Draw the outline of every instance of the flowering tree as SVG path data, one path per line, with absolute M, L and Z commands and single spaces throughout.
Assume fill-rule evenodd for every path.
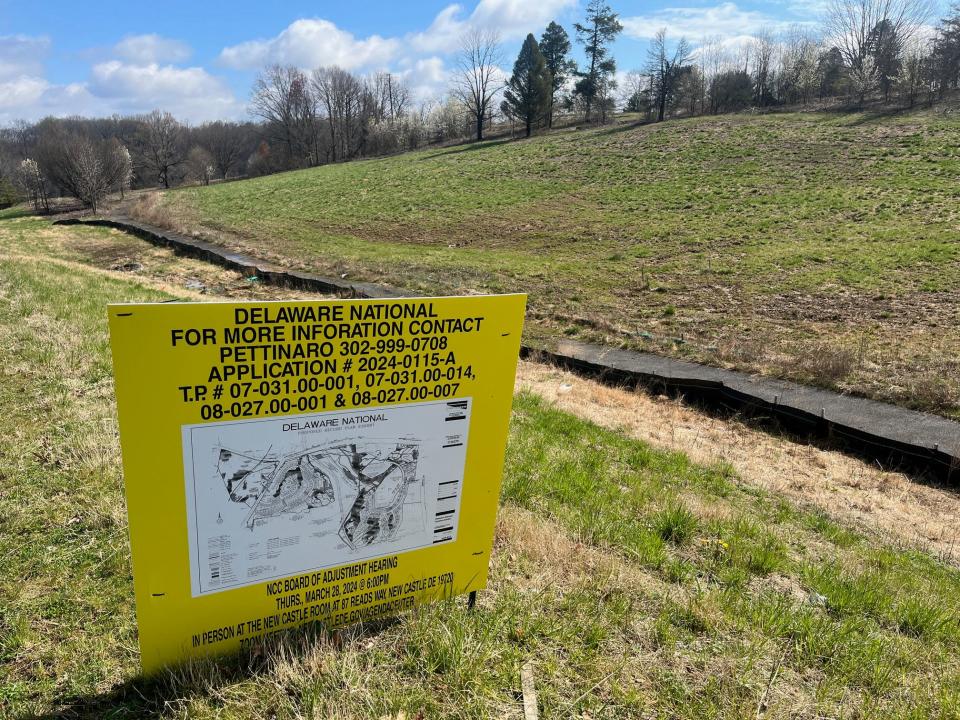
M 24 160 L 19 164 L 15 178 L 18 186 L 30 199 L 36 211 L 49 212 L 49 199 L 46 181 L 37 162 L 29 158 Z

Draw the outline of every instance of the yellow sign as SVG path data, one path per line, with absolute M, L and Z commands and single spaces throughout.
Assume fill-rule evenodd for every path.
M 112 305 L 109 312 L 143 670 L 148 672 L 191 657 L 231 651 L 281 631 L 311 622 L 337 627 L 396 614 L 423 602 L 483 588 L 487 577 L 525 304 L 524 295 L 449 298 L 257 303 L 207 303 Z

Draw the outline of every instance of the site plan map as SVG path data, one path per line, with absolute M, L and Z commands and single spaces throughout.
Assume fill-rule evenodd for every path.
M 470 419 L 470 399 L 455 400 L 254 420 L 189 425 L 182 427 L 192 591 L 197 596 L 326 567 L 455 541 Z

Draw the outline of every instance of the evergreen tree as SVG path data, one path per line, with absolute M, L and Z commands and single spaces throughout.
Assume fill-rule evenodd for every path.
M 569 37 L 563 27 L 552 21 L 546 29 L 541 38 L 539 46 L 551 75 L 552 80 L 547 119 L 548 127 L 552 128 L 555 102 L 557 92 L 563 87 L 570 75 L 576 71 L 576 64 L 571 60 L 567 56 L 571 48 Z
M 504 95 L 506 104 L 510 110 L 509 115 L 525 122 L 526 136 L 530 137 L 534 123 L 537 122 L 549 112 L 552 89 L 551 76 L 544 57 L 533 35 L 529 33 L 514 64 L 512 75 L 508 82 Z
M 627 99 L 623 110 L 629 113 L 643 113 L 647 111 L 649 107 L 649 91 L 645 90 L 635 90 Z
M 841 91 L 841 87 L 844 80 L 846 70 L 842 53 L 838 47 L 832 47 L 826 52 L 821 54 L 818 60 L 817 73 L 819 80 L 819 96 L 821 100 L 836 95 Z
M 886 19 L 878 22 L 868 36 L 867 49 L 872 57 L 875 76 L 877 82 L 885 100 L 889 100 L 890 91 L 901 71 L 901 56 L 903 48 L 903 41 L 892 22 Z
M 947 90 L 955 88 L 960 84 L 960 5 L 955 5 L 950 16 L 941 21 L 934 44 L 931 64 L 941 98 Z
M 583 44 L 588 61 L 588 69 L 576 73 L 580 79 L 575 86 L 576 93 L 583 99 L 585 109 L 585 120 L 589 121 L 591 108 L 599 96 L 602 96 L 610 83 L 616 67 L 614 58 L 610 57 L 609 46 L 623 29 L 616 13 L 602 0 L 590 0 L 586 13 L 586 22 L 574 24 L 579 42 Z
M 737 112 L 750 106 L 753 100 L 753 79 L 747 71 L 740 69 L 736 70 L 732 69 L 721 72 L 712 79 L 709 90 L 711 105 L 716 113 Z

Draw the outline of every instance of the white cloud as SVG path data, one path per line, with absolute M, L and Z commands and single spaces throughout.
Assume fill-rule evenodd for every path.
M 406 82 L 415 101 L 420 102 L 437 98 L 447 90 L 450 84 L 451 74 L 440 57 L 434 56 L 426 58 L 402 63 L 402 68 L 399 74 Z
M 124 64 L 116 60 L 95 65 L 87 82 L 54 84 L 42 77 L 25 77 L 0 83 L 0 127 L 17 119 L 36 120 L 45 116 L 107 116 L 113 114 L 134 114 L 148 112 L 155 108 L 168 110 L 181 120 L 197 122 L 221 118 L 238 118 L 244 116 L 244 109 L 226 85 L 200 68 L 179 68 L 153 64 L 144 66 Z
M 539 35 L 549 22 L 557 17 L 560 12 L 577 5 L 576 0 L 541 0 L 537 3 L 526 0 L 481 0 L 471 16 L 471 25 L 498 30 L 507 38 L 524 37 L 529 31 Z
M 219 63 L 234 69 L 256 69 L 270 63 L 290 64 L 304 68 L 335 65 L 348 69 L 366 68 L 383 66 L 396 56 L 400 48 L 399 40 L 373 35 L 365 39 L 358 39 L 329 21 L 317 18 L 296 20 L 278 35 L 270 39 L 249 41 L 223 49 L 219 57 Z
M 16 80 L 23 78 L 35 78 L 43 75 L 43 60 L 49 49 L 50 43 L 49 38 L 20 35 L 0 36 L 0 82 Z M 0 94 L 0 101 L 4 98 Z
M 814 18 L 821 16 L 826 13 L 830 5 L 830 0 L 791 0 L 788 4 L 789 9 L 794 13 L 803 16 Z
M 468 25 L 465 20 L 459 19 L 464 9 L 459 5 L 454 4 L 446 7 L 435 17 L 431 25 L 424 32 L 411 34 L 409 38 L 410 43 L 415 50 L 422 52 L 450 51 L 456 48 L 460 37 L 467 29 Z
M 17 108 L 34 104 L 41 97 L 48 87 L 48 83 L 41 78 L 31 77 L 24 77 L 0 83 L 0 116 L 13 111 Z
M 420 52 L 450 52 L 456 50 L 461 36 L 470 29 L 481 29 L 498 31 L 505 40 L 517 39 L 531 32 L 538 34 L 561 12 L 576 5 L 576 0 L 541 0 L 535 3 L 528 0 L 481 0 L 469 16 L 464 16 L 464 8 L 458 4 L 449 5 L 437 15 L 429 28 L 422 32 L 409 35 L 407 39 L 413 48 Z
M 154 63 L 176 63 L 186 61 L 192 55 L 192 50 L 187 44 L 175 39 L 166 38 L 156 34 L 128 35 L 114 46 L 114 53 L 119 57 L 132 63 L 140 65 L 148 65 Z
M 92 96 L 116 112 L 142 112 L 157 108 L 168 110 L 179 118 L 196 122 L 218 118 L 238 116 L 240 108 L 233 93 L 225 83 L 200 67 L 180 68 L 170 65 L 133 65 L 114 60 L 93 66 L 87 89 Z
M 56 86 L 49 83 L 44 76 L 43 61 L 51 46 L 48 37 L 14 36 L 0 36 L 0 126 L 18 119 L 36 119 L 48 114 L 73 114 L 81 110 L 82 104 L 75 102 L 77 95 L 83 93 L 82 85 L 76 84 Z
M 127 36 L 114 47 L 115 53 L 124 60 L 115 59 L 93 65 L 86 81 L 55 85 L 45 77 L 43 60 L 51 48 L 47 37 L 0 36 L 0 126 L 18 119 L 35 120 L 48 115 L 59 116 L 73 115 L 104 116 L 116 113 L 142 113 L 158 107 L 170 111 L 183 120 L 198 122 L 210 119 L 243 116 L 244 109 L 225 82 L 199 67 L 180 68 L 168 62 L 188 57 L 191 49 L 182 43 L 155 35 Z M 155 60 L 161 56 L 169 59 L 164 65 Z
M 662 28 L 666 28 L 667 36 L 674 39 L 682 37 L 695 41 L 708 36 L 731 38 L 752 34 L 766 28 L 780 29 L 786 25 L 782 22 L 775 21 L 772 17 L 760 12 L 740 9 L 734 2 L 725 2 L 718 5 L 707 7 L 680 7 L 666 8 L 647 15 L 622 18 L 625 32 L 628 36 L 638 39 L 650 39 Z
M 64 85 L 55 85 L 40 77 L 24 77 L 17 80 L 0 83 L 0 126 L 22 119 L 32 121 L 49 115 L 60 116 L 105 114 L 81 82 Z

